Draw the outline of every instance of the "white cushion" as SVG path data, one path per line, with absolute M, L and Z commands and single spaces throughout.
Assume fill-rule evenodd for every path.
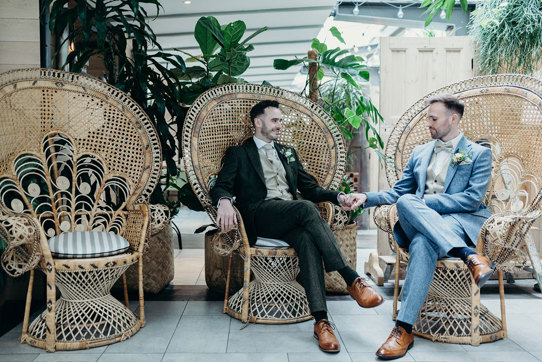
M 59 258 L 90 258 L 108 256 L 119 254 L 127 251 L 130 245 L 128 241 L 124 238 L 111 232 L 91 231 L 86 231 L 82 232 L 68 232 L 60 234 L 49 239 L 49 246 L 53 256 Z
M 290 248 L 290 245 L 286 243 L 287 242 L 281 240 L 268 238 L 258 237 L 256 242 L 255 245 L 257 247 L 264 248 L 281 249 L 285 249 Z

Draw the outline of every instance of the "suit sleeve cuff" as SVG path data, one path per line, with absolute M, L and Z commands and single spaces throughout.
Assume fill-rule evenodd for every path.
M 340 200 L 340 196 L 344 195 L 345 196 L 347 195 L 343 192 L 339 192 L 337 195 L 337 199 L 338 205 L 342 207 L 343 206 Z

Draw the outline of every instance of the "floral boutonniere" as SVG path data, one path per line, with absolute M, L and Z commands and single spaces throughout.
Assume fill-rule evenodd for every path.
M 293 149 L 289 148 L 282 148 L 280 152 L 285 157 L 288 164 L 291 162 L 295 161 L 295 157 L 294 154 Z
M 464 151 L 457 151 L 459 152 L 453 154 L 452 157 L 451 162 L 451 166 L 469 164 L 472 162 L 471 158 L 472 154 Z

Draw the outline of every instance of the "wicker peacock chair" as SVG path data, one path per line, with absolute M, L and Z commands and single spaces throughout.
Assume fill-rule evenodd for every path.
M 9 275 L 18 276 L 30 270 L 30 280 L 21 341 L 50 351 L 81 349 L 105 345 L 129 338 L 145 324 L 142 283 L 142 256 L 149 227 L 149 213 L 148 198 L 158 181 L 161 163 L 160 143 L 154 128 L 141 108 L 124 93 L 94 78 L 50 69 L 23 69 L 0 74 L 0 236 L 9 243 L 2 257 L 2 265 Z M 79 234 L 88 250 L 98 247 L 105 239 L 88 238 L 90 234 L 126 240 L 127 251 L 101 250 L 110 256 L 87 253 L 70 243 L 70 259 L 55 254 L 51 245 L 53 237 Z M 139 267 L 139 319 L 132 311 L 110 295 L 111 285 L 135 262 Z M 34 271 L 36 267 L 46 273 L 46 310 L 28 326 Z M 62 295 L 56 299 L 57 288 Z
M 496 263 L 498 278 L 501 301 L 501 319 L 494 315 L 480 302 L 480 291 L 463 262 L 459 259 L 449 258 L 439 260 L 430 290 L 414 327 L 415 334 L 437 341 L 477 345 L 506 337 L 506 327 L 502 271 L 513 271 L 530 262 L 536 272 L 538 280 L 542 279 L 542 272 L 535 245 L 528 234 L 530 227 L 542 213 L 542 167 L 542 82 L 530 77 L 518 75 L 496 75 L 473 78 L 447 86 L 429 94 L 411 107 L 400 119 L 391 133 L 386 149 L 387 162 L 386 169 L 388 182 L 391 186 L 398 180 L 414 147 L 432 140 L 424 120 L 427 109 L 424 100 L 439 93 L 453 93 L 465 103 L 465 113 L 460 123 L 460 128 L 467 138 L 491 148 L 493 157 L 492 177 L 484 202 L 494 214 L 483 225 L 476 249 Z M 399 265 L 408 261 L 408 252 L 397 247 L 392 232 L 393 226 L 397 219 L 394 205 L 385 205 L 375 209 L 374 220 L 380 228 L 388 233 L 391 248 L 397 254 L 393 315 L 395 320 L 399 293 Z
M 313 175 L 323 188 L 337 187 L 343 175 L 346 155 L 343 140 L 338 128 L 323 109 L 306 98 L 282 89 L 250 84 L 230 84 L 211 89 L 199 97 L 190 108 L 184 124 L 182 146 L 184 163 L 192 188 L 214 223 L 216 216 L 216 209 L 209 196 L 209 191 L 221 166 L 221 160 L 228 147 L 240 144 L 246 139 L 254 135 L 249 113 L 253 105 L 265 99 L 275 100 L 280 103 L 283 116 L 282 128 L 279 143 L 295 148 L 306 171 Z M 224 306 L 224 312 L 245 322 L 277 324 L 303 321 L 311 318 L 304 290 L 295 280 L 298 270 L 298 261 L 293 248 L 250 247 L 241 217 L 238 212 L 239 228 L 228 233 L 218 233 L 216 243 L 218 252 L 224 255 L 230 254 L 230 267 L 228 273 Z M 228 299 L 229 280 L 231 272 L 231 251 L 238 251 L 244 260 L 244 276 L 243 287 Z M 330 203 L 323 203 L 323 216 L 330 222 L 339 218 Z M 255 280 L 250 280 L 251 270 Z

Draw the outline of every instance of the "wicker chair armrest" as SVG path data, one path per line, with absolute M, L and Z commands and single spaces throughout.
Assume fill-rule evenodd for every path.
M 323 218 L 330 227 L 332 227 L 336 212 L 337 212 L 336 205 L 330 202 L 321 202 L 317 204 L 317 205 L 319 209 L 321 217 Z
M 170 211 L 168 207 L 164 205 L 158 204 L 149 204 L 150 220 L 150 232 L 151 236 L 152 236 L 162 231 L 168 224 L 170 220 Z
M 236 213 L 237 221 L 238 225 L 228 232 L 222 231 L 216 222 L 217 208 L 208 204 L 205 208 L 208 214 L 215 226 L 219 231 L 216 235 L 217 239 L 213 246 L 217 253 L 222 256 L 226 256 L 237 250 L 242 246 L 247 251 L 250 247 L 248 237 L 246 233 L 242 217 L 238 210 L 234 205 L 233 207 Z
M 17 277 L 23 274 L 27 271 L 34 269 L 39 263 L 43 254 L 45 254 L 52 260 L 48 245 L 39 223 L 36 219 L 29 215 L 0 215 L 0 236 L 7 244 L 7 249 L 3 252 L 1 263 L 3 268 L 7 274 L 13 277 Z M 46 248 L 42 254 L 42 247 Z
M 148 245 L 147 241 L 150 237 L 151 231 L 149 206 L 146 204 L 137 204 L 128 210 L 128 215 L 125 229 L 123 235 L 124 238 L 129 242 L 131 250 L 143 253 L 148 249 Z
M 341 207 L 332 203 L 327 203 L 329 204 L 333 211 L 331 215 L 331 219 L 328 223 L 332 229 L 341 229 L 345 227 L 346 225 L 350 224 L 350 217 L 349 212 L 345 210 Z
M 377 226 L 383 231 L 389 233 L 393 233 L 393 227 L 397 220 L 397 213 L 395 204 L 390 205 L 382 205 L 375 208 L 373 216 L 374 221 Z
M 496 214 L 487 219 L 482 227 L 478 241 L 477 250 L 482 253 L 495 263 L 497 269 L 505 271 L 512 271 L 517 269 L 518 265 L 526 264 L 530 259 L 528 253 L 526 244 L 524 240 L 529 237 L 528 232 L 532 225 L 542 214 L 542 210 L 534 209 L 521 212 L 512 212 Z

